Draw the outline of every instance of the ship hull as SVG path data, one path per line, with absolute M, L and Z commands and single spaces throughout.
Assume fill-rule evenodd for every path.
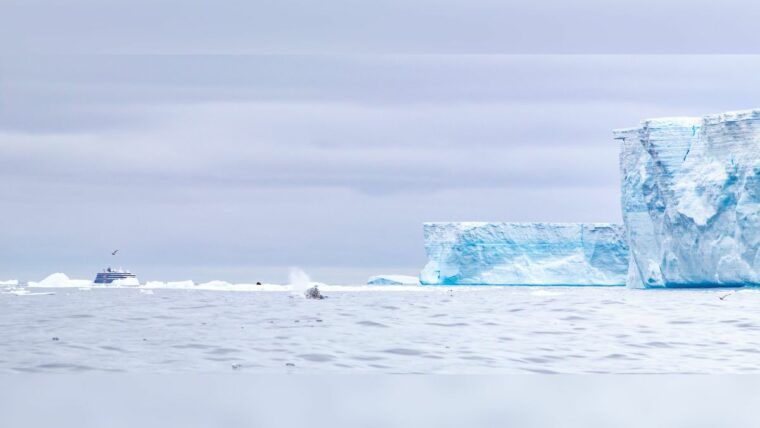
M 97 274 L 95 279 L 93 282 L 96 284 L 110 284 L 117 280 L 121 280 L 133 278 L 136 278 L 135 274 L 130 273 L 126 272 L 103 272 Z

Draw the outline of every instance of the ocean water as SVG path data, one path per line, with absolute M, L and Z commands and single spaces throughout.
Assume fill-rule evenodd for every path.
M 331 286 L 322 288 L 327 300 L 308 300 L 288 291 L 226 291 L 128 288 L 102 289 L 0 287 L 0 372 L 263 373 L 642 373 L 760 373 L 760 291 L 752 289 L 728 290 L 634 290 L 622 288 L 523 287 L 349 287 Z

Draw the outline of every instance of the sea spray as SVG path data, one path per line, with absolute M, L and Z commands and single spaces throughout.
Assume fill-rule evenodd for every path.
M 299 268 L 293 267 L 289 273 L 289 284 L 293 293 L 309 299 L 322 299 L 324 298 L 319 291 L 317 285 L 312 283 L 309 276 L 304 271 Z
M 311 287 L 311 280 L 309 276 L 301 269 L 296 267 L 290 268 L 289 277 L 289 284 L 291 288 L 293 293 L 304 297 L 305 292 Z

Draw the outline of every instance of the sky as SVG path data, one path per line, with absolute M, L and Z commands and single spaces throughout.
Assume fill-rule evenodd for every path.
M 379 53 L 449 54 L 476 53 L 546 54 L 567 53 L 756 53 L 756 24 L 760 19 L 760 4 L 746 0 L 389 0 L 373 2 L 364 0 L 221 0 L 211 3 L 203 0 L 1 0 L 0 5 L 0 51 L 11 53 L 141 53 L 166 54 L 211 53 L 215 54 L 306 53 L 331 53 L 354 54 Z
M 561 3 L 388 1 L 379 6 L 350 1 L 312 2 L 223 2 L 212 10 L 198 2 L 99 2 L 80 0 L 43 7 L 33 1 L 3 1 L 0 16 L 0 181 L 0 279 L 37 280 L 55 271 L 86 279 L 110 263 L 128 267 L 143 280 L 285 281 L 289 266 L 301 266 L 317 281 L 362 283 L 372 273 L 418 273 L 425 262 L 421 224 L 425 221 L 511 221 L 620 222 L 618 149 L 610 130 L 634 125 L 648 117 L 694 115 L 757 107 L 760 57 L 705 54 L 748 51 L 749 45 L 741 32 L 759 17 L 755 9 L 731 14 L 710 4 L 621 2 L 616 6 L 584 0 L 571 7 Z M 698 29 L 685 21 L 711 18 Z

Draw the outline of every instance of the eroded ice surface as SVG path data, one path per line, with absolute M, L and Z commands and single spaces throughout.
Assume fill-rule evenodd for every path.
M 615 138 L 621 140 L 622 206 L 631 254 L 628 284 L 633 287 L 666 287 L 760 285 L 760 109 L 706 116 L 702 118 L 671 118 L 647 120 L 640 127 L 614 131 Z
M 451 223 L 424 223 L 425 247 L 429 260 L 420 277 L 422 284 L 444 285 L 624 285 L 628 264 L 628 250 L 622 225 L 608 224 L 540 223 L 501 223 L 455 222 Z

